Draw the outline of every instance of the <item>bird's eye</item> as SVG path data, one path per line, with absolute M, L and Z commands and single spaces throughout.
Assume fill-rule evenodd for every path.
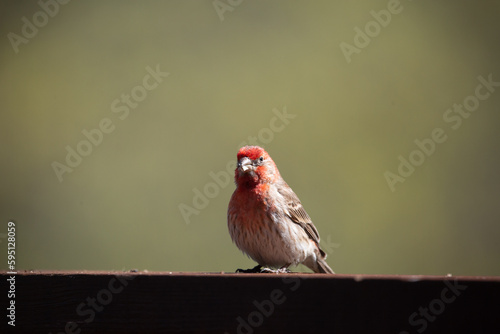
M 263 162 L 264 158 L 261 156 L 259 159 L 260 162 Z

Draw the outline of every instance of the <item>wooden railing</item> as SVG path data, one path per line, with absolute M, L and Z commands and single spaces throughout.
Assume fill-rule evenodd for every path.
M 156 272 L 24 271 L 13 275 L 0 271 L 0 292 L 3 296 L 1 333 L 216 333 L 491 333 L 500 333 L 500 277 L 401 276 L 299 274 L 253 274 Z M 14 326 L 8 323 L 12 320 L 12 301 L 14 301 Z M 8 297 L 9 291 L 16 295 Z

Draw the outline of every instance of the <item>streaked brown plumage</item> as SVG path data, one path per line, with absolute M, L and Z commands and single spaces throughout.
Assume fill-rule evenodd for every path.
M 311 219 L 304 209 L 298 197 L 282 178 L 274 162 L 265 150 L 257 146 L 245 146 L 239 150 L 237 157 L 238 161 L 238 166 L 235 171 L 235 178 L 236 188 L 229 203 L 228 212 L 228 224 L 229 232 L 233 241 L 240 249 L 261 266 L 283 269 L 301 263 L 317 273 L 334 273 L 326 262 L 326 254 L 319 248 L 319 234 Z

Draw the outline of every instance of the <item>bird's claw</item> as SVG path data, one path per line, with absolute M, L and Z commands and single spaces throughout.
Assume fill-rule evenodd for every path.
M 277 269 L 273 269 L 265 267 L 260 266 L 262 265 L 257 265 L 257 266 L 251 269 L 238 269 L 237 268 L 236 273 L 274 273 L 278 274 L 283 273 L 290 273 L 291 271 L 287 268 L 285 267 Z
M 251 269 L 238 269 L 237 268 L 236 273 L 260 273 L 261 271 L 262 266 L 258 265 L 257 266 Z
M 273 273 L 278 274 L 291 273 L 291 271 L 287 268 L 272 269 L 265 267 L 260 270 L 260 273 Z

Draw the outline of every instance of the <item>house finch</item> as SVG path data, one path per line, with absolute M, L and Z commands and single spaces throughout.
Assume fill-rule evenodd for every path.
M 281 271 L 286 271 L 289 266 L 301 263 L 317 273 L 333 273 L 332 269 L 326 263 L 326 253 L 319 248 L 319 234 L 297 196 L 280 175 L 276 165 L 269 155 L 263 148 L 256 146 L 245 146 L 238 151 L 237 158 L 237 167 L 235 171 L 235 178 L 236 188 L 230 200 L 228 210 L 228 228 L 232 239 L 238 248 L 259 264 L 254 270 L 259 270 L 262 266 L 277 268 Z

